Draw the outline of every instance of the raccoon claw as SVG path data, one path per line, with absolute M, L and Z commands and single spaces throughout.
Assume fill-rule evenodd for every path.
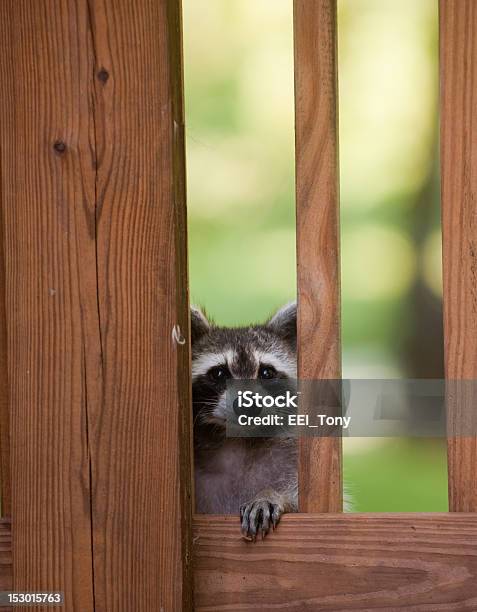
M 244 539 L 251 541 L 255 541 L 258 533 L 260 533 L 262 539 L 267 535 L 271 528 L 274 529 L 278 523 L 283 512 L 281 506 L 266 499 L 260 499 L 247 502 L 240 507 L 241 532 Z

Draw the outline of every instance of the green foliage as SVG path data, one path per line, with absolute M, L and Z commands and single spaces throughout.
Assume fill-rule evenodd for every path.
M 343 372 L 346 377 L 412 376 L 404 351 L 405 340 L 420 330 L 413 290 L 420 282 L 437 300 L 441 297 L 438 183 L 435 175 L 437 140 L 438 59 L 437 40 L 437 0 L 339 0 L 340 182 L 341 195 Z M 261 320 L 296 294 L 294 179 L 293 41 L 291 0 L 184 0 L 184 20 L 190 275 L 192 301 L 203 306 L 220 324 L 237 325 Z M 442 509 L 446 483 L 443 446 L 419 442 L 379 447 L 370 444 L 368 452 L 347 446 L 345 467 L 361 509 L 402 509 L 427 510 Z M 434 338 L 421 338 L 432 352 Z
M 446 477 L 446 448 L 444 440 L 424 439 L 395 439 L 365 439 L 369 444 L 346 451 L 347 444 L 345 440 L 344 467 L 344 477 L 353 500 L 353 512 L 418 512 L 425 511 L 448 512 Z

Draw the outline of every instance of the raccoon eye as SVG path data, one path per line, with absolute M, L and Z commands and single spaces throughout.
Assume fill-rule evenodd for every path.
M 228 368 L 225 366 L 217 366 L 210 369 L 207 374 L 209 378 L 215 382 L 222 382 L 228 379 L 230 375 Z
M 258 377 L 261 379 L 271 379 L 276 378 L 277 374 L 277 373 L 276 369 L 272 366 L 266 365 L 260 365 L 258 373 Z

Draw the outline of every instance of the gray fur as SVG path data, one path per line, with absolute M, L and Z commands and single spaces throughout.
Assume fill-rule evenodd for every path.
M 264 535 L 275 526 L 283 513 L 297 511 L 297 439 L 269 438 L 226 438 L 223 414 L 224 393 L 216 392 L 212 399 L 206 396 L 209 382 L 207 371 L 222 365 L 227 368 L 228 376 L 237 379 L 252 379 L 258 377 L 259 365 L 273 365 L 278 377 L 296 378 L 296 304 L 289 304 L 279 311 L 265 324 L 239 328 L 221 328 L 211 323 L 200 310 L 194 307 L 191 312 L 193 392 L 195 409 L 194 420 L 195 487 L 196 509 L 197 513 L 232 514 L 240 512 L 242 534 L 245 538 L 254 540 L 258 532 Z

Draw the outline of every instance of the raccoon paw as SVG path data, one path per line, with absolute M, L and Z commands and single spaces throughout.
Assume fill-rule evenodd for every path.
M 266 498 L 254 498 L 254 499 L 241 505 L 240 508 L 241 533 L 243 538 L 250 541 L 255 541 L 258 533 L 261 533 L 262 540 L 270 529 L 276 527 L 284 510 L 283 505 Z

